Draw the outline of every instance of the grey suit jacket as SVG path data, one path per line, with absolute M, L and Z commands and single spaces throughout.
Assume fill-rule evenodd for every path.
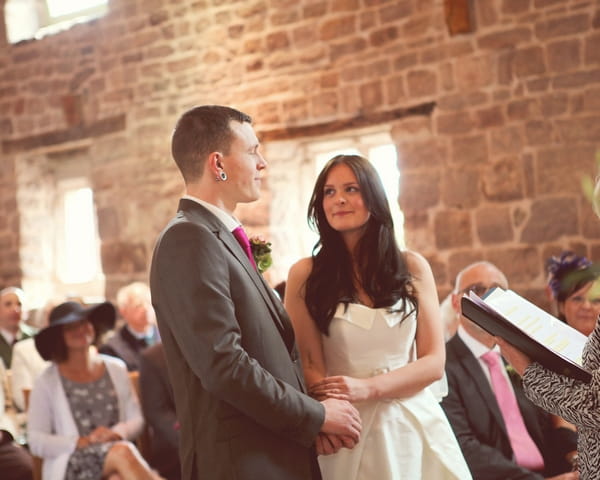
M 304 394 L 302 371 L 291 324 L 280 302 L 252 266 L 234 237 L 212 213 L 192 200 L 182 199 L 178 213 L 159 236 L 153 257 L 150 282 L 153 302 L 164 347 L 175 396 L 177 416 L 181 423 L 180 452 L 183 479 L 287 480 L 320 478 L 313 444 L 324 419 L 324 408 L 320 403 Z

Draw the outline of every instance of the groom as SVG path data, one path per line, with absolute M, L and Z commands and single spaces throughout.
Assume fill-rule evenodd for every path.
M 186 184 L 186 194 L 179 204 L 179 211 L 158 238 L 151 266 L 151 290 L 176 401 L 177 416 L 181 423 L 180 450 L 183 479 L 291 480 L 320 479 L 314 444 L 332 446 L 325 454 L 342 446 L 351 447 L 358 441 L 361 426 L 357 411 L 348 402 L 332 399 L 319 402 L 306 395 L 300 362 L 290 321 L 281 304 L 256 270 L 250 252 L 246 253 L 247 240 L 233 214 L 236 204 L 255 201 L 259 198 L 262 173 L 266 166 L 249 116 L 226 106 L 198 106 L 184 113 L 177 123 L 172 138 L 172 154 Z

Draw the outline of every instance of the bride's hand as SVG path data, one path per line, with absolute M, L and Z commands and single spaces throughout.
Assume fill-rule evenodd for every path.
M 309 393 L 316 398 L 335 398 L 345 400 L 352 402 L 358 402 L 366 400 L 370 398 L 371 390 L 368 379 L 361 379 L 345 376 L 333 376 L 324 378 L 318 382 L 311 385 L 309 389 Z

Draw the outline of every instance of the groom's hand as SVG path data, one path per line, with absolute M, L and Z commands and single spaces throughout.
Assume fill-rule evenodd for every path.
M 321 402 L 325 408 L 325 419 L 320 431 L 325 434 L 331 434 L 343 437 L 348 437 L 344 443 L 351 443 L 355 444 L 359 441 L 361 429 L 361 422 L 359 414 L 355 407 L 351 405 L 348 401 L 332 398 L 328 398 Z
M 318 455 L 328 455 L 336 453 L 341 448 L 345 448 L 352 449 L 357 443 L 350 438 L 345 436 L 341 436 L 319 433 L 316 440 L 316 450 Z

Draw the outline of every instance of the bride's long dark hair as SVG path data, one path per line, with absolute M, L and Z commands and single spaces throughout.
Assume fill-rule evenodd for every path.
M 330 324 L 339 303 L 353 303 L 359 299 L 353 281 L 354 275 L 352 258 L 339 232 L 333 229 L 327 221 L 323 207 L 324 187 L 329 173 L 333 167 L 343 164 L 351 168 L 357 178 L 363 201 L 370 214 L 365 231 L 356 246 L 355 259 L 361 286 L 377 308 L 394 306 L 398 301 L 402 300 L 397 310 L 404 310 L 410 313 L 418 308 L 416 293 L 406 261 L 395 240 L 393 222 L 387 199 L 379 176 L 369 161 L 358 155 L 336 155 L 326 164 L 317 179 L 308 208 L 308 220 L 311 227 L 319 233 L 319 239 L 313 249 L 313 268 L 306 282 L 305 301 L 308 309 L 318 327 L 323 333 L 328 334 Z

